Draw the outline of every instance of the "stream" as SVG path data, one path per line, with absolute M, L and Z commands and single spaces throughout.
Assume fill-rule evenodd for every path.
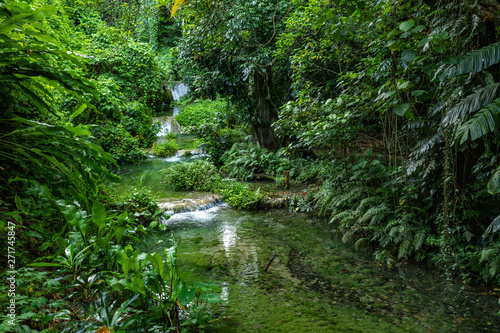
M 178 261 L 184 272 L 190 272 L 192 280 L 221 284 L 223 298 L 228 305 L 211 307 L 212 318 L 206 332 L 378 332 L 497 332 L 500 327 L 498 312 L 498 290 L 489 291 L 460 284 L 444 284 L 443 272 L 433 272 L 423 266 L 400 263 L 389 269 L 378 262 L 369 254 L 356 252 L 350 245 L 344 244 L 337 237 L 334 226 L 311 214 L 293 213 L 283 210 L 251 212 L 233 210 L 220 200 L 203 200 L 211 195 L 206 193 L 170 191 L 161 180 L 160 170 L 187 158 L 176 156 L 169 158 L 150 158 L 139 165 L 122 167 L 121 172 L 123 189 L 130 185 L 149 187 L 157 196 L 160 206 L 190 201 L 190 209 L 169 212 L 170 218 L 164 221 L 168 228 L 164 231 L 159 230 L 144 239 L 143 251 L 162 253 L 169 244 L 172 233 L 179 242 Z M 198 210 L 192 205 L 200 201 Z

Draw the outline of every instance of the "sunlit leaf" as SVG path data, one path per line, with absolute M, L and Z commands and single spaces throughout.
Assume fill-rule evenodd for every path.
M 405 103 L 405 104 L 398 105 L 394 107 L 393 112 L 399 116 L 404 116 L 408 110 L 409 108 L 409 104 Z
M 171 17 L 169 18 L 172 18 L 180 7 L 184 4 L 185 4 L 187 0 L 175 0 L 175 2 L 171 10 Z
M 404 22 L 399 25 L 399 29 L 405 32 L 409 31 L 415 24 L 414 20 L 412 19 L 409 20 Z

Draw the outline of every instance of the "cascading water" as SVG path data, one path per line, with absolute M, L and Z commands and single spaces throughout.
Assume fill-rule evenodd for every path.
M 159 121 L 162 125 L 162 129 L 157 133 L 158 137 L 162 137 L 166 136 L 170 133 L 179 133 L 180 127 L 178 123 L 174 117 L 179 114 L 181 108 L 175 107 L 172 109 L 168 109 L 166 113 L 159 117 L 154 117 L 152 122 Z M 174 101 L 179 101 L 180 98 L 184 96 L 189 92 L 189 88 L 183 83 L 178 83 L 171 89 L 172 95 Z
M 174 101 L 179 101 L 180 98 L 184 96 L 189 92 L 189 88 L 183 83 L 179 83 L 172 88 L 172 96 Z M 176 107 L 174 107 L 173 112 L 173 116 L 175 116 L 179 114 L 180 108 Z

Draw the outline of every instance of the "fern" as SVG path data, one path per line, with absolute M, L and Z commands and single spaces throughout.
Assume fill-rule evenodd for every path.
M 425 228 L 420 227 L 418 231 L 415 233 L 414 240 L 414 247 L 415 251 L 417 251 L 421 248 L 424 243 L 425 239 L 428 229 L 423 229 Z
M 484 69 L 489 67 L 499 62 L 500 62 L 500 43 L 495 43 L 474 51 L 464 56 L 455 64 L 450 66 L 440 75 L 439 79 L 442 81 L 446 79 L 454 77 L 465 73 L 480 72 Z
M 417 144 L 414 150 L 411 155 L 412 158 L 417 160 L 426 155 L 443 141 L 443 132 L 439 132 L 437 133 L 431 137 L 421 141 Z
M 386 216 L 388 211 L 385 205 L 383 204 L 376 206 L 372 207 L 366 211 L 366 213 L 359 219 L 358 223 L 363 224 L 367 222 L 380 221 L 382 221 Z M 370 225 L 374 224 L 375 223 L 370 223 Z
M 380 197 L 372 196 L 374 197 L 369 197 L 361 200 L 360 203 L 355 211 L 360 212 L 364 211 L 369 207 L 378 205 L 384 200 Z
M 335 215 L 332 215 L 331 220 L 330 218 L 330 223 L 334 223 L 336 222 L 340 224 L 346 224 L 349 222 L 353 220 L 354 214 L 351 212 L 353 211 L 346 210 L 348 211 L 343 211 Z
M 408 229 L 408 231 L 404 233 L 404 237 L 399 248 L 398 257 L 398 259 L 406 258 L 410 256 L 413 252 L 413 247 L 414 249 L 413 242 L 414 236 Z

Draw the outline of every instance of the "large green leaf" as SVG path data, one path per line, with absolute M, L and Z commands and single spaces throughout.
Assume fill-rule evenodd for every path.
M 496 83 L 487 86 L 478 90 L 474 93 L 468 96 L 459 103 L 454 107 L 447 112 L 441 123 L 441 127 L 446 127 L 452 125 L 461 125 L 462 123 L 469 115 L 483 107 L 491 103 L 495 97 L 500 83 Z
M 405 32 L 409 31 L 415 24 L 414 20 L 410 19 L 410 20 L 404 22 L 399 25 L 399 29 Z
M 496 194 L 500 193 L 500 166 L 495 172 L 490 179 L 488 183 L 488 192 L 491 194 Z
M 466 55 L 458 60 L 457 64 L 452 65 L 446 68 L 440 76 L 439 79 L 442 80 L 454 77 L 463 73 L 478 72 L 482 71 L 482 70 L 500 62 L 500 41 L 499 43 L 495 43 L 474 51 Z
M 396 105 L 394 108 L 393 112 L 399 116 L 404 116 L 408 110 L 409 108 L 409 104 L 405 103 L 406 104 Z
M 93 205 L 92 214 L 92 218 L 93 222 L 97 225 L 99 232 L 99 234 L 106 224 L 106 221 L 107 215 L 105 207 L 100 202 L 96 200 Z
M 481 109 L 470 119 L 458 128 L 457 137 L 460 141 L 461 144 L 469 139 L 474 140 L 480 138 L 486 134 L 492 132 L 500 125 L 499 121 L 500 113 L 500 98 L 495 100 L 491 103 L 485 107 Z

